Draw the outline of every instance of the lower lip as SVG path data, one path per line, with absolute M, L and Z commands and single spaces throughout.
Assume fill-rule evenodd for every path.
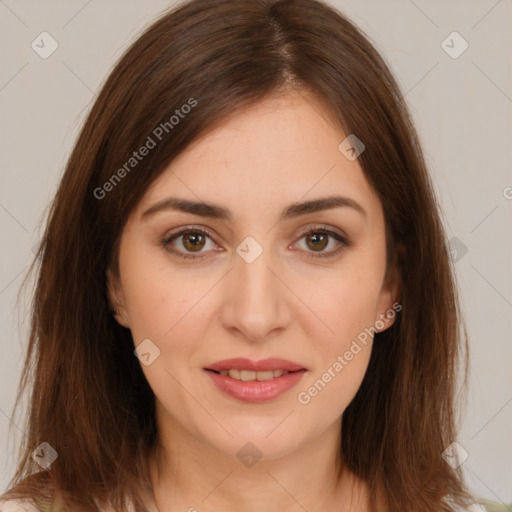
M 266 402 L 275 398 L 287 391 L 297 384 L 307 370 L 295 371 L 267 381 L 245 381 L 234 379 L 228 376 L 221 375 L 210 370 L 205 370 L 219 390 L 232 397 L 245 402 L 256 403 Z

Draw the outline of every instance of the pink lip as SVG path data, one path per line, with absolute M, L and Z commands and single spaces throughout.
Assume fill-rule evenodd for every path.
M 306 369 L 305 367 L 297 363 L 291 361 L 278 358 L 269 358 L 258 361 L 254 361 L 244 358 L 233 358 L 219 361 L 206 367 L 207 370 L 213 370 L 217 371 L 233 369 L 260 371 L 265 371 L 277 369 L 287 370 L 285 371 L 293 372 Z
M 209 369 L 203 369 L 210 377 L 219 390 L 241 401 L 253 403 L 260 403 L 273 399 L 287 391 L 297 384 L 306 371 L 304 368 L 267 381 L 243 381 L 219 374 Z M 239 366 L 229 366 L 228 368 L 247 369 Z M 284 369 L 282 366 L 274 367 L 276 369 Z

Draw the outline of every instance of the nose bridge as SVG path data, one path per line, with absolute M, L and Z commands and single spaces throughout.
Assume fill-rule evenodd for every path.
M 239 330 L 249 340 L 261 340 L 269 336 L 272 331 L 286 326 L 290 317 L 289 308 L 287 303 L 288 297 L 286 288 L 274 274 L 279 272 L 279 266 L 270 247 L 265 247 L 251 237 L 247 237 L 237 248 L 237 252 L 234 256 L 234 267 L 229 277 L 230 281 L 230 292 L 227 300 L 223 305 L 223 313 L 222 318 L 226 328 Z

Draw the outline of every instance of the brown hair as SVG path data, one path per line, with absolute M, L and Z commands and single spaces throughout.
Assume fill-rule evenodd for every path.
M 153 394 L 133 353 L 132 333 L 112 319 L 106 293 L 106 271 L 111 266 L 116 275 L 119 238 L 127 218 L 149 186 L 179 153 L 241 108 L 286 91 L 312 91 L 322 100 L 345 134 L 355 133 L 366 146 L 358 161 L 383 205 L 388 241 L 387 268 L 398 268 L 402 283 L 402 311 L 391 328 L 376 335 L 368 370 L 357 394 L 343 415 L 341 459 L 346 467 L 367 482 L 373 499 L 382 490 L 389 512 L 408 510 L 423 512 L 452 510 L 448 497 L 463 505 L 468 496 L 459 471 L 452 470 L 440 454 L 456 438 L 455 402 L 461 355 L 467 368 L 467 338 L 439 211 L 418 138 L 401 93 L 385 62 L 361 31 L 334 9 L 316 0 L 193 0 L 173 8 L 150 26 L 122 56 L 99 93 L 77 140 L 51 208 L 42 243 L 30 270 L 40 265 L 33 304 L 29 345 L 16 403 L 30 382 L 30 409 L 18 468 L 6 497 L 50 498 L 57 491 L 66 507 L 97 511 L 96 504 L 108 499 L 119 510 L 128 498 L 141 508 L 140 491 L 150 487 L 147 459 L 157 440 Z M 48 442 L 59 455 L 48 470 L 39 471 L 30 454 L 42 442 Z M 119 170 L 156 129 L 161 126 L 161 139 L 149 153 L 124 173 Z M 176 123 L 170 120 L 186 104 L 194 107 Z

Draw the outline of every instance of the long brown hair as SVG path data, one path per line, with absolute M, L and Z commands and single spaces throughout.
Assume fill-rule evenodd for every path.
M 97 504 L 107 499 L 119 510 L 129 499 L 142 509 L 141 492 L 151 488 L 147 460 L 157 441 L 153 394 L 133 353 L 132 333 L 112 319 L 106 292 L 106 272 L 109 267 L 118 275 L 117 260 L 120 234 L 128 217 L 149 186 L 186 146 L 244 107 L 285 91 L 312 91 L 323 101 L 345 134 L 355 133 L 366 146 L 358 161 L 383 205 L 388 241 L 388 270 L 393 264 L 401 274 L 403 310 L 390 329 L 376 335 L 368 370 L 355 398 L 343 414 L 341 459 L 344 466 L 366 481 L 373 500 L 382 491 L 389 511 L 451 511 L 447 497 L 462 505 L 468 497 L 461 476 L 442 459 L 441 453 L 456 437 L 456 398 L 459 368 L 467 368 L 467 338 L 439 211 L 419 141 L 402 94 L 386 63 L 360 30 L 333 8 L 316 0 L 193 0 L 173 8 L 151 25 L 121 57 L 100 91 L 71 154 L 50 211 L 42 243 L 30 270 L 38 269 L 28 348 L 16 406 L 24 390 L 30 387 L 30 406 L 17 471 L 4 498 L 27 497 L 43 500 L 58 492 L 65 507 L 97 511 Z M 58 460 L 42 472 L 30 455 L 44 441 L 58 452 Z M 155 145 L 143 158 L 131 161 L 134 152 L 147 143 L 150 136 Z

